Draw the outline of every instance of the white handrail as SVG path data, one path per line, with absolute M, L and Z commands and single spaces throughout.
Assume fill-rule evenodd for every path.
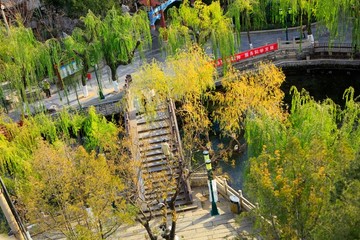
M 226 199 L 230 200 L 230 196 L 234 196 L 238 197 L 240 201 L 240 205 L 241 209 L 243 209 L 247 211 L 250 211 L 256 208 L 256 206 L 243 196 L 242 191 L 242 190 L 237 191 L 230 187 L 227 183 L 226 179 L 224 179 L 220 177 L 215 177 L 217 189 L 218 189 L 219 193 L 223 195 Z

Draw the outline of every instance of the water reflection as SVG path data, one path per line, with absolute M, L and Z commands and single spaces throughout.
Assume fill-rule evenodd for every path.
M 221 169 L 223 173 L 226 173 L 229 177 L 228 183 L 233 189 L 238 190 L 243 189 L 243 186 L 246 166 L 248 158 L 247 151 L 246 151 L 242 153 L 236 152 L 234 152 L 231 158 L 227 161 L 225 161 L 221 160 L 217 166 L 217 167 Z M 229 143 L 229 139 L 224 138 L 220 138 L 217 136 L 212 136 L 211 138 L 212 146 L 215 151 L 217 150 L 217 146 L 221 143 L 225 145 L 226 147 Z M 244 140 L 241 142 L 244 143 Z
M 221 161 L 218 166 L 223 170 L 221 171 L 228 174 L 230 178 L 228 182 L 231 187 L 236 190 L 244 189 L 243 188 L 244 178 L 246 165 L 248 159 L 247 152 L 246 152 L 242 154 L 234 154 L 232 158 L 235 160 L 235 164 L 233 164 L 229 161 L 230 162 Z

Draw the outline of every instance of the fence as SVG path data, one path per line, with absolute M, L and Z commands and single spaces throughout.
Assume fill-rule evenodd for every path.
M 242 191 L 243 190 L 239 190 L 237 191 L 230 187 L 227 183 L 226 179 L 219 177 L 215 177 L 217 189 L 219 193 L 225 197 L 226 199 L 230 201 L 230 196 L 234 196 L 239 198 L 240 204 L 241 209 L 243 209 L 247 211 L 250 211 L 256 208 L 256 206 L 243 196 Z

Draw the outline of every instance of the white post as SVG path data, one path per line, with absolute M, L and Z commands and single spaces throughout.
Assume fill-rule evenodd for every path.
M 113 83 L 114 90 L 115 92 L 119 92 L 119 85 L 117 81 L 112 81 Z
M 228 180 L 224 179 L 224 188 L 226 196 L 228 196 L 228 186 L 227 181 Z
M 10 30 L 9 25 L 7 19 L 5 15 L 4 8 L 5 10 L 5 6 L 2 4 L 1 3 L 1 8 L 2 16 L 4 20 L 5 24 L 8 34 L 10 33 Z
M 313 46 L 314 44 L 314 39 L 313 34 L 309 34 L 311 35 L 308 35 L 308 39 Z
M 214 202 L 218 202 L 218 193 L 217 189 L 216 180 L 213 179 L 212 181 L 211 179 L 213 192 L 214 198 Z M 208 183 L 209 192 L 211 192 L 210 180 L 209 182 L 209 180 L 207 181 Z M 209 196 L 209 201 L 212 202 L 212 197 L 210 193 Z
M 243 197 L 242 190 L 238 190 L 239 198 L 240 209 L 241 207 L 242 209 L 242 201 Z
M 88 88 L 86 84 L 84 87 L 83 85 L 83 93 L 84 97 L 88 97 L 88 93 L 89 95 L 88 90 Z
M 24 240 L 25 239 L 15 218 L 8 204 L 4 195 L 1 186 L 0 188 L 0 207 L 2 210 L 5 216 L 10 227 L 14 234 L 16 239 L 20 240 Z

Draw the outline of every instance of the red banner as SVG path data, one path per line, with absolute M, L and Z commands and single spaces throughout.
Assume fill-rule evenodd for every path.
M 271 44 L 270 44 L 256 48 L 236 54 L 229 58 L 232 63 L 236 62 L 256 56 L 260 55 L 277 50 L 278 50 L 278 45 L 277 43 L 273 43 Z M 223 65 L 223 60 L 221 59 L 219 59 L 215 61 L 216 67 L 219 67 Z

